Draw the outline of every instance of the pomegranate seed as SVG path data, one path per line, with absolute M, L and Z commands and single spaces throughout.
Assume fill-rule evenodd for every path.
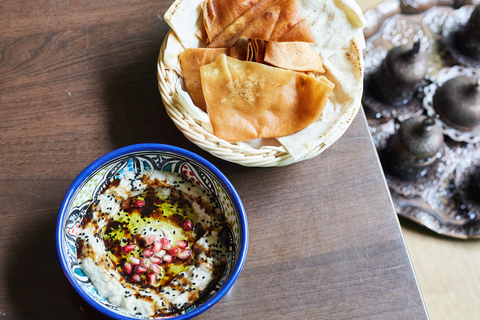
M 145 201 L 139 200 L 135 200 L 133 204 L 134 207 L 141 207 L 145 206 Z
M 156 283 L 158 279 L 158 278 L 157 274 L 153 273 L 149 273 L 147 276 L 148 283 L 150 286 L 154 286 Z
M 177 256 L 180 251 L 181 250 L 177 247 L 172 247 L 168 252 L 169 254 L 173 256 Z
M 162 259 L 160 257 L 152 256 L 151 258 L 150 256 L 150 261 L 154 264 L 160 265 L 159 264 L 161 263 Z
M 187 249 L 184 250 L 178 254 L 178 258 L 184 260 L 188 259 L 191 256 L 192 252 L 191 250 Z
M 148 268 L 150 264 L 151 264 L 153 263 L 149 260 L 151 259 L 145 258 L 143 258 L 140 263 L 140 266 L 147 268 Z
M 121 248 L 121 252 L 127 254 L 133 251 L 136 247 L 136 245 L 134 244 L 128 244 L 130 245 L 126 245 Z
M 162 258 L 165 263 L 169 263 L 173 262 L 173 257 L 171 255 L 167 254 L 165 254 Z
M 162 272 L 162 268 L 156 264 L 152 263 L 149 267 L 149 268 L 152 272 L 156 274 L 160 274 Z
M 147 235 L 145 239 L 147 244 L 147 245 L 151 245 L 155 242 L 156 242 L 160 241 L 161 237 L 158 235 L 148 235 L 148 237 Z
M 162 245 L 162 248 L 166 250 L 169 250 L 171 247 L 170 241 L 166 238 L 161 238 L 161 241 L 160 241 Z
M 155 252 L 154 255 L 155 256 L 160 258 L 164 256 L 166 253 L 166 251 L 164 250 L 160 250 L 159 252 Z
M 149 257 L 153 256 L 154 253 L 153 250 L 146 248 L 148 249 L 144 249 L 142 253 L 144 257 L 150 258 Z
M 131 280 L 135 282 L 139 282 L 141 281 L 141 277 L 140 274 L 133 274 L 131 278 L 133 279 Z
M 192 231 L 193 229 L 193 222 L 190 220 L 186 220 L 183 225 L 183 229 L 186 231 Z
M 134 271 L 136 275 L 137 274 L 140 275 L 145 273 L 147 270 L 147 268 L 142 266 L 137 266 Z
M 152 251 L 155 252 L 160 252 L 158 251 L 162 250 L 162 245 L 159 241 L 155 241 L 154 243 L 153 241 L 152 247 Z
M 133 266 L 129 263 L 127 261 L 124 265 L 124 268 L 123 268 L 126 274 L 131 274 L 133 270 Z
M 130 256 L 129 260 L 132 265 L 135 266 L 139 265 L 141 261 L 140 260 L 139 258 L 132 256 Z
M 187 248 L 188 246 L 188 244 L 186 240 L 180 240 L 175 243 L 175 244 L 178 248 L 183 249 Z

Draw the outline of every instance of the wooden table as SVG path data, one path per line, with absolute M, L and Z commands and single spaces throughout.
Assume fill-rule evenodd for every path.
M 77 174 L 95 159 L 114 149 L 135 143 L 152 142 L 176 145 L 198 153 L 211 161 L 222 170 L 237 188 L 247 210 L 250 234 L 249 251 L 243 271 L 232 289 L 220 302 L 198 318 L 205 319 L 427 319 L 426 314 L 401 232 L 367 128 L 364 114 L 360 112 L 344 136 L 329 149 L 314 159 L 282 168 L 246 168 L 217 159 L 192 144 L 176 129 L 163 108 L 156 82 L 156 61 L 160 46 L 168 28 L 162 17 L 171 1 L 55 0 L 24 1 L 18 0 L 2 0 L 0 7 L 0 153 L 0 319 L 103 319 L 101 315 L 91 309 L 76 294 L 61 271 L 55 250 L 54 233 L 58 210 L 65 192 Z

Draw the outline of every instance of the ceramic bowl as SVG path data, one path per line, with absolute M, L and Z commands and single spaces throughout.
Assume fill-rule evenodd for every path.
M 79 226 L 89 206 L 96 198 L 105 185 L 128 171 L 141 170 L 157 170 L 175 172 L 187 177 L 195 183 L 202 186 L 218 199 L 231 230 L 233 240 L 229 250 L 227 266 L 218 283 L 212 290 L 201 299 L 200 303 L 188 309 L 182 314 L 168 319 L 189 319 L 198 315 L 211 307 L 223 297 L 236 281 L 243 266 L 246 256 L 248 240 L 247 220 L 243 205 L 235 189 L 225 176 L 218 169 L 205 159 L 191 152 L 177 147 L 159 144 L 138 144 L 119 149 L 104 156 L 95 161 L 79 174 L 68 190 L 61 206 L 56 227 L 56 244 L 58 256 L 64 272 L 73 287 L 84 300 L 100 312 L 114 319 L 140 319 L 127 313 L 100 296 L 88 278 L 81 269 L 77 260 L 76 238 L 79 232 Z

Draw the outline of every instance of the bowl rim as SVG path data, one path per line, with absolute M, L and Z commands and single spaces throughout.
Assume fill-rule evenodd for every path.
M 67 267 L 68 263 L 63 253 L 62 245 L 63 241 L 63 228 L 67 211 L 74 197 L 78 188 L 82 186 L 84 181 L 95 171 L 106 163 L 128 154 L 145 151 L 155 151 L 176 153 L 193 160 L 204 166 L 223 182 L 231 195 L 239 217 L 238 223 L 241 247 L 239 246 L 238 260 L 228 278 L 221 288 L 208 300 L 191 311 L 187 313 L 176 316 L 168 319 L 183 320 L 190 319 L 206 311 L 215 304 L 229 291 L 240 274 L 245 262 L 248 246 L 248 226 L 246 213 L 242 202 L 236 190 L 226 176 L 210 162 L 202 157 L 188 150 L 175 146 L 157 143 L 141 143 L 119 148 L 104 155 L 94 161 L 89 165 L 75 178 L 64 196 L 58 215 L 55 235 L 56 249 L 60 264 L 65 275 L 75 290 L 87 303 L 98 311 L 112 318 L 122 320 L 143 319 L 121 315 L 110 310 L 101 305 L 81 288 L 81 286 L 72 278 L 69 270 Z

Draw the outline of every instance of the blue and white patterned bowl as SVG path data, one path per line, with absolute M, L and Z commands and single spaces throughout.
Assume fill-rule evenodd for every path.
M 214 166 L 209 162 L 196 154 L 180 148 L 161 144 L 138 144 L 116 150 L 100 158 L 87 167 L 73 182 L 67 192 L 60 209 L 56 231 L 56 243 L 57 251 L 62 268 L 68 279 L 80 296 L 96 309 L 106 315 L 115 319 L 140 319 L 128 314 L 121 309 L 113 305 L 99 295 L 88 278 L 84 275 L 78 264 L 76 242 L 80 223 L 85 214 L 88 207 L 96 198 L 101 190 L 113 179 L 119 177 L 127 171 L 156 170 L 175 172 L 184 176 L 203 187 L 218 199 L 232 232 L 233 239 L 229 254 L 227 267 L 219 282 L 212 291 L 203 298 L 200 304 L 190 308 L 185 313 L 169 319 L 189 319 L 198 315 L 211 307 L 223 297 L 237 279 L 245 261 L 248 242 L 247 220 L 243 205 L 235 189 L 225 176 Z

